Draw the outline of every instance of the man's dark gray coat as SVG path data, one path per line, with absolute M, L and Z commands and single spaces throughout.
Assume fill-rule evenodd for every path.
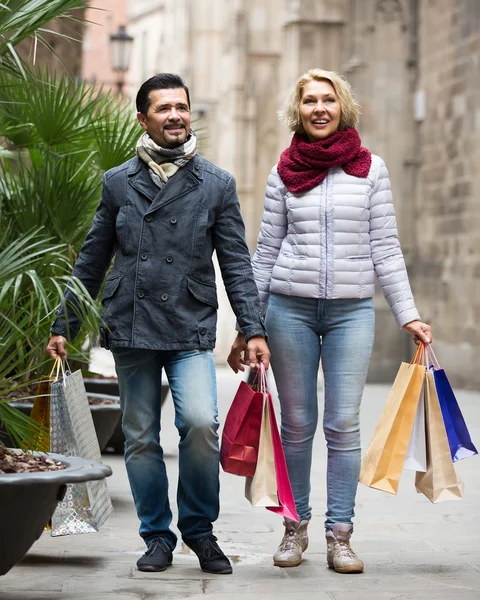
M 161 190 L 152 181 L 146 164 L 136 157 L 105 173 L 101 199 L 91 227 L 74 268 L 73 275 L 81 280 L 93 298 L 97 296 L 113 257 L 114 263 L 105 283 L 102 299 L 104 322 L 109 330 L 109 346 L 165 350 L 209 349 L 215 346 L 217 310 L 218 306 L 212 252 L 216 251 L 227 293 L 240 326 L 247 339 L 265 333 L 257 290 L 254 282 L 234 178 L 197 154 L 169 180 Z M 68 311 L 68 329 L 65 316 L 58 316 L 52 327 L 52 332 L 74 340 L 81 323 L 72 310 Z

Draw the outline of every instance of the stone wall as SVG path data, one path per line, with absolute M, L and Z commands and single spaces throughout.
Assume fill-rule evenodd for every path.
M 426 317 L 434 323 L 437 355 L 456 385 L 480 390 L 480 151 L 480 3 L 475 0 L 438 0 L 420 2 L 418 40 L 419 73 L 418 88 L 425 96 L 425 118 L 417 124 L 420 162 L 414 205 L 416 238 L 414 272 L 414 281 L 419 302 L 426 307 Z
M 363 109 L 359 129 L 365 145 L 385 159 L 390 172 L 401 242 L 421 317 L 433 324 L 437 353 L 455 385 L 480 389 L 479 348 L 480 247 L 478 190 L 480 141 L 480 85 L 479 70 L 480 2 L 476 0 L 230 0 L 130 0 L 130 30 L 136 39 L 130 79 L 132 94 L 143 79 L 160 70 L 178 71 L 190 84 L 198 126 L 204 128 L 208 135 L 203 151 L 206 156 L 235 175 L 250 248 L 254 250 L 262 213 L 265 183 L 270 170 L 289 141 L 289 134 L 276 118 L 287 93 L 299 75 L 313 66 L 342 72 L 351 82 Z M 377 318 L 377 338 L 369 376 L 371 381 L 391 382 L 401 361 L 409 358 L 413 349 L 409 336 L 398 328 L 380 291 L 375 298 Z M 228 349 L 232 316 L 226 302 L 221 303 L 218 360 Z

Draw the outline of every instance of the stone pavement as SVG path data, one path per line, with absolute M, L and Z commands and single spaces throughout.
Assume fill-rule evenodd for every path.
M 34 545 L 22 562 L 0 579 L 0 600 L 198 600 L 208 597 L 220 600 L 243 600 L 253 597 L 257 600 L 311 598 L 319 600 L 479 600 L 480 595 L 480 523 L 476 518 L 480 497 L 479 457 L 473 457 L 458 463 L 458 471 L 465 482 L 465 497 L 460 501 L 433 505 L 423 496 L 416 493 L 413 485 L 414 473 L 404 471 L 398 497 L 359 486 L 354 547 L 366 564 L 365 574 L 346 576 L 330 571 L 325 564 L 325 546 L 322 529 L 325 500 L 325 446 L 320 429 L 316 441 L 312 497 L 314 516 L 310 528 L 310 546 L 299 568 L 282 569 L 272 566 L 272 555 L 282 535 L 281 518 L 262 508 L 252 508 L 243 497 L 243 478 L 221 473 L 221 516 L 214 527 L 220 543 L 234 564 L 234 574 L 230 576 L 214 576 L 202 572 L 194 555 L 179 542 L 172 566 L 163 573 L 151 574 L 138 572 L 133 565 L 145 549 L 137 533 L 138 525 L 121 456 L 105 455 L 104 460 L 112 466 L 114 473 L 108 482 L 116 513 L 97 534 L 51 538 L 47 532 Z M 362 435 L 367 445 L 389 390 L 389 386 L 367 386 L 364 397 Z M 176 431 L 173 426 L 172 402 L 167 402 L 163 417 L 163 438 L 171 484 L 171 496 L 174 501 L 177 470 Z M 474 439 L 480 444 L 480 401 L 477 392 L 457 392 L 458 398 Z M 222 422 L 241 378 L 221 368 L 218 373 L 219 407 Z

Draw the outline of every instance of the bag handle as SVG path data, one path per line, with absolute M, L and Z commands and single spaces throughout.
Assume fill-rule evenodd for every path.
M 260 393 L 264 394 L 270 392 L 266 370 L 262 362 L 256 370 L 254 378 L 250 385 L 253 386 L 258 385 Z
M 430 343 L 425 349 L 427 360 L 431 361 L 434 368 L 437 369 L 441 369 L 441 367 Z
M 70 372 L 70 368 L 67 359 L 62 359 L 59 355 L 55 359 L 54 364 L 48 378 L 54 382 L 58 381 L 60 378 L 60 371 L 64 381 L 66 374 Z M 54 373 L 56 375 L 53 377 Z
M 57 356 L 54 361 L 49 377 L 50 380 L 56 381 L 59 379 L 59 375 L 61 367 L 62 359 L 58 356 Z M 54 373 L 55 371 L 55 377 L 53 377 Z
M 268 379 L 265 367 L 261 361 L 259 369 L 260 373 L 260 391 L 265 394 L 269 393 L 270 391 L 269 386 Z
M 420 366 L 424 364 L 425 362 L 425 346 L 423 342 L 419 342 L 417 349 L 414 356 L 410 362 L 410 365 L 414 364 Z

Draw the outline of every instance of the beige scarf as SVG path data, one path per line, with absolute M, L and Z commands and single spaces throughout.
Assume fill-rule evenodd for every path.
M 136 147 L 137 155 L 148 165 L 150 175 L 153 181 L 159 188 L 163 187 L 168 180 L 196 154 L 197 148 L 197 136 L 192 128 L 186 141 L 181 145 L 175 148 L 164 148 L 156 144 L 146 131 L 139 139 Z

